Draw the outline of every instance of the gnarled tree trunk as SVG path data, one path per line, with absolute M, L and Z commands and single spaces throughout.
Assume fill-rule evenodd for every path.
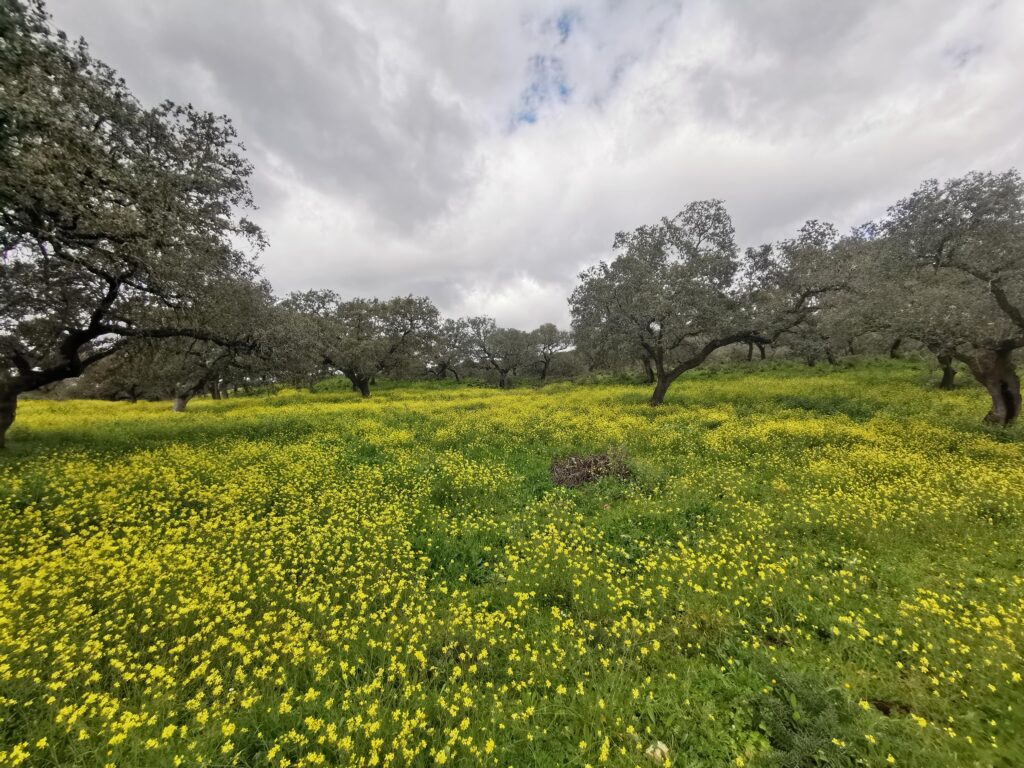
M 5 439 L 6 433 L 10 426 L 14 423 L 16 414 L 18 393 L 13 387 L 4 387 L 0 389 L 0 449 L 5 448 Z
M 653 361 L 656 377 L 655 387 L 652 393 L 649 403 L 650 407 L 656 407 L 662 404 L 669 388 L 674 381 L 683 370 L 666 370 L 663 357 L 656 355 Z
M 504 389 L 508 388 L 508 375 L 509 371 L 503 370 L 499 370 L 499 388 Z
M 353 391 L 358 391 L 364 398 L 370 396 L 370 390 L 371 378 L 362 374 L 347 371 L 343 371 L 345 376 L 351 383 Z
M 899 349 L 902 343 L 902 338 L 896 338 L 892 343 L 889 349 L 889 357 L 895 359 L 899 357 Z
M 189 401 L 194 397 L 201 393 L 208 388 L 208 383 L 204 377 L 189 384 L 179 384 L 174 391 L 174 396 L 171 409 L 175 412 L 185 412 Z
M 670 368 L 666 368 L 663 350 L 649 350 L 652 354 L 652 360 L 656 374 L 656 385 L 649 402 L 652 407 L 661 405 L 670 386 L 680 375 L 699 366 L 716 350 L 734 344 L 750 340 L 755 334 L 751 332 L 742 332 L 724 336 L 708 341 L 703 347 L 696 351 L 687 359 Z M 756 336 L 755 343 L 763 343 L 760 336 Z
M 1019 379 L 1012 364 L 1011 351 L 1003 350 L 996 351 L 986 350 L 976 353 L 965 360 L 973 376 L 987 389 L 992 401 L 991 408 L 985 418 L 986 423 L 1001 425 L 1008 425 L 1016 419 L 1021 409 L 1021 396 Z
M 659 406 L 663 403 L 665 396 L 673 380 L 668 377 L 663 375 L 659 375 L 653 392 L 649 404 L 653 407 Z

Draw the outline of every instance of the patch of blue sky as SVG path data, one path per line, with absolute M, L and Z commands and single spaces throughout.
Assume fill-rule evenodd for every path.
M 577 12 L 573 10 L 565 10 L 555 19 L 555 24 L 559 37 L 559 42 L 564 43 L 568 40 L 579 17 Z
M 536 122 L 543 107 L 549 104 L 567 102 L 573 91 L 567 80 L 563 60 L 558 57 L 539 54 L 530 58 L 528 66 L 529 80 L 520 97 L 520 102 L 513 120 L 514 124 L 527 123 L 531 124 Z

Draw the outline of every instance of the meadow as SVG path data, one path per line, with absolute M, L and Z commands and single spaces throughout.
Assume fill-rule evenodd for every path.
M 1024 764 L 1024 461 L 1024 430 L 981 426 L 988 403 L 980 386 L 939 392 L 924 365 L 887 361 L 839 371 L 787 366 L 694 372 L 677 381 L 662 409 L 647 407 L 648 387 L 627 384 L 555 385 L 507 391 L 437 383 L 385 386 L 366 401 L 344 388 L 195 402 L 181 415 L 162 403 L 24 401 L 0 465 L 0 766 L 889 766 L 1016 766 Z M 550 466 L 555 457 L 618 451 L 631 473 L 569 489 L 553 485 Z

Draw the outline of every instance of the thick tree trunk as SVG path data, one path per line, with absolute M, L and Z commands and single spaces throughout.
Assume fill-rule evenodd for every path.
M 766 349 L 764 344 L 758 343 L 756 345 L 759 351 L 761 361 L 766 359 Z
M 659 374 L 655 388 L 650 399 L 650 406 L 655 407 L 662 404 L 668 389 L 671 383 L 671 379 L 664 375 Z
M 499 388 L 504 389 L 508 388 L 508 371 L 503 371 L 499 370 Z
M 902 343 L 902 338 L 896 338 L 892 343 L 889 349 L 889 358 L 895 359 L 899 357 L 898 351 Z
M 953 359 L 951 355 L 945 354 L 941 354 L 937 356 L 939 362 L 942 367 L 942 378 L 938 388 L 945 390 L 953 390 L 955 385 L 954 382 L 956 374 L 956 370 L 953 365 Z
M 370 385 L 372 382 L 372 377 L 368 377 L 360 374 L 345 372 L 344 374 L 351 382 L 353 391 L 358 391 L 364 397 L 370 397 Z
M 834 366 L 838 364 L 831 347 L 826 345 L 825 350 L 826 358 L 830 364 Z
M 543 359 L 540 376 L 540 380 L 542 383 L 546 382 L 549 366 L 549 361 Z
M 645 381 L 647 384 L 651 384 L 655 382 L 655 372 L 650 359 L 646 357 L 641 359 L 645 376 Z
M 173 400 L 172 411 L 181 413 L 186 411 L 187 405 L 192 395 L 176 395 Z
M 991 409 L 984 419 L 988 424 L 1007 425 L 1016 420 L 1021 408 L 1021 396 L 1019 379 L 1013 367 L 1010 351 L 983 351 L 976 354 L 967 360 L 968 366 L 974 376 L 987 389 L 992 401 Z
M 17 401 L 18 393 L 12 388 L 0 388 L 0 449 L 5 448 L 5 439 L 6 433 L 9 428 L 15 421 L 17 405 Z
M 212 382 L 209 386 L 209 392 L 212 399 L 217 400 L 221 400 L 221 394 L 216 382 Z

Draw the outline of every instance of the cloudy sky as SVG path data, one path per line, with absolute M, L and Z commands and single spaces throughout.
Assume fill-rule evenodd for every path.
M 690 199 L 724 198 L 743 246 L 790 235 L 806 218 L 830 219 L 844 229 L 875 216 L 924 179 L 1024 164 L 1024 3 L 1013 0 L 727 0 L 548 2 L 273 0 L 49 0 L 56 25 L 90 42 L 96 55 L 119 70 L 142 101 L 183 100 L 234 118 L 256 169 L 257 218 L 272 243 L 261 259 L 276 292 L 327 286 L 347 296 L 427 294 L 448 314 L 490 314 L 503 324 L 529 328 L 546 321 L 568 323 L 566 300 L 580 269 L 610 255 L 613 234 L 676 212 Z

